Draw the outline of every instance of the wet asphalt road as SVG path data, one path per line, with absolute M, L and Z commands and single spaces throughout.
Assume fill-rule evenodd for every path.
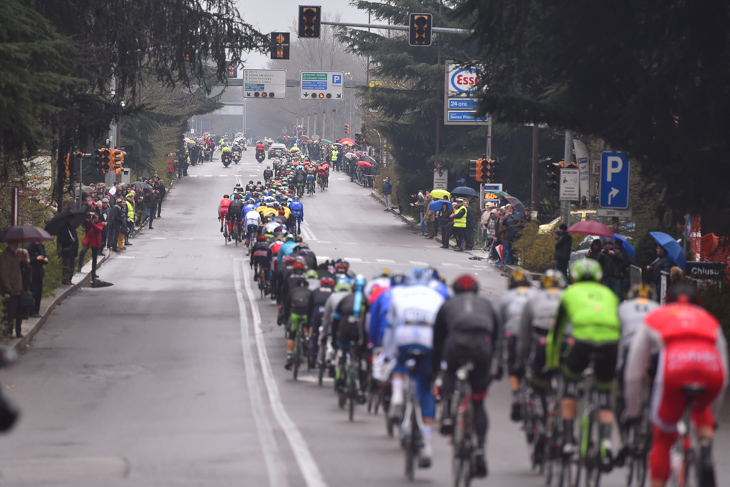
M 111 288 L 80 290 L 58 308 L 15 367 L 0 374 L 4 388 L 22 408 L 23 418 L 13 432 L 0 440 L 0 485 L 147 486 L 390 486 L 405 485 L 403 455 L 396 441 L 386 437 L 383 416 L 368 415 L 364 406 L 357 408 L 354 424 L 337 407 L 330 381 L 321 389 L 307 371 L 296 384 L 285 370 L 283 330 L 275 325 L 275 305 L 257 294 L 242 247 L 224 244 L 216 218 L 217 201 L 237 183 L 260 180 L 265 164 L 256 163 L 252 151 L 247 151 L 241 164 L 225 168 L 218 161 L 190 168 L 189 177 L 177 181 L 153 230 L 142 230 L 127 252 L 116 255 L 99 270 L 102 279 L 115 283 Z M 305 238 L 319 257 L 347 258 L 355 270 L 369 277 L 383 267 L 401 270 L 426 263 L 436 267 L 450 280 L 464 271 L 478 275 L 485 296 L 496 300 L 506 284 L 497 269 L 461 254 L 439 248 L 438 242 L 424 239 L 342 174 L 333 173 L 327 192 L 305 199 Z M 508 420 L 509 393 L 505 382 L 493 385 L 487 403 L 491 421 L 488 449 L 490 477 L 474 485 L 539 486 L 545 481 L 530 470 L 526 446 L 520 428 Z M 449 446 L 444 438 L 434 438 L 434 467 L 417 471 L 415 485 L 449 485 Z M 730 446 L 727 414 L 722 418 L 716 457 Z M 607 476 L 602 486 L 623 486 L 623 471 Z M 730 479 L 730 466 L 719 461 L 719 479 Z

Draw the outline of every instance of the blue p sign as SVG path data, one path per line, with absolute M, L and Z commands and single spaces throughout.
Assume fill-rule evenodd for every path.
M 334 85 L 341 84 L 342 80 L 342 75 L 340 74 L 333 74 L 332 77 L 332 84 Z

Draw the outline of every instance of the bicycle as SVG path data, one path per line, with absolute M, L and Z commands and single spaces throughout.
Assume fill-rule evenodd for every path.
M 408 386 L 406 390 L 406 397 L 404 415 L 403 421 L 401 425 L 402 445 L 406 453 L 405 474 L 409 481 L 414 481 L 414 465 L 420 451 L 422 444 L 422 430 L 424 426 L 420 403 L 418 399 L 418 394 L 416 388 L 416 379 L 415 374 L 418 368 L 418 360 L 425 360 L 423 351 L 417 350 L 413 350 L 408 352 L 405 364 L 408 371 Z
M 325 184 L 324 179 L 321 175 L 319 178 L 318 176 L 318 183 L 320 190 L 321 191 L 323 192 L 325 188 Z
M 265 278 L 265 271 L 263 267 L 257 268 L 257 284 L 261 295 L 261 299 L 264 299 L 267 294 L 269 294 L 269 286 Z
M 344 363 L 344 371 L 341 368 L 341 374 L 344 372 L 345 378 L 345 384 L 343 390 L 340 391 L 338 399 L 340 408 L 344 408 L 345 404 L 348 404 L 348 413 L 349 421 L 354 421 L 354 415 L 355 405 L 358 400 L 359 394 L 358 383 L 358 370 L 359 362 L 357 348 L 358 344 L 354 341 L 350 341 L 346 356 L 346 360 Z
M 560 411 L 560 403 L 558 395 L 559 388 L 559 376 L 553 376 L 550 381 L 546 393 L 546 422 L 545 461 L 545 469 L 546 485 L 551 485 L 555 473 L 559 471 L 562 455 L 562 443 L 563 433 L 561 428 Z M 564 486 L 561 480 L 560 487 Z
M 679 437 L 672 447 L 671 454 L 671 473 L 668 485 L 679 487 L 715 487 L 714 468 L 707 471 L 697 467 L 709 461 L 711 466 L 711 459 L 703 459 L 701 453 L 698 455 L 693 444 L 691 430 L 691 415 L 692 405 L 695 399 L 706 391 L 705 387 L 697 384 L 689 384 L 684 386 L 682 390 L 686 397 L 687 403 L 682 419 L 678 425 Z
M 229 221 L 227 217 L 224 219 L 223 226 L 223 233 L 225 244 L 226 245 L 228 244 L 229 238 Z
M 468 380 L 469 374 L 473 369 L 473 362 L 468 362 L 456 370 L 456 384 L 453 402 L 456 406 L 453 419 L 454 429 L 452 445 L 453 445 L 452 462 L 452 487 L 469 487 L 474 472 L 472 459 L 475 449 L 476 440 L 473 425 L 473 406 L 471 398 L 472 392 Z
M 303 196 L 304 192 L 304 184 L 302 183 L 297 183 L 296 192 L 297 190 L 297 195 L 300 199 Z
M 638 424 L 630 426 L 627 432 L 627 443 L 629 446 L 629 451 L 627 459 L 627 487 L 644 487 L 646 481 L 648 453 L 651 446 L 652 432 L 652 428 L 650 418 L 650 403 L 651 385 L 646 383 L 642 390 L 642 410 L 643 412 L 641 420 Z
M 231 232 L 231 236 L 234 241 L 236 246 L 238 246 L 239 241 L 241 241 L 241 235 L 240 224 L 239 222 L 235 222 L 232 226 Z
M 298 378 L 298 372 L 303 357 L 309 357 L 309 341 L 308 336 L 304 335 L 304 340 L 301 339 L 303 334 L 302 330 L 306 325 L 307 323 L 306 318 L 298 323 L 295 339 L 294 347 L 292 353 L 292 364 L 293 378 L 296 382 Z M 310 368 L 310 363 L 307 358 L 307 363 L 308 371 Z M 291 325 L 291 316 L 290 318 L 290 327 Z
M 309 179 L 307 183 L 307 195 L 309 196 L 313 196 L 315 193 L 315 184 L 313 179 Z

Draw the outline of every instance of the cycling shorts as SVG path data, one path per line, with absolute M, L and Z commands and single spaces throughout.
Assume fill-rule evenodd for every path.
M 567 381 L 578 381 L 582 378 L 582 374 L 589 364 L 592 353 L 595 357 L 594 363 L 595 367 L 594 371 L 596 380 L 596 389 L 600 391 L 607 391 L 611 389 L 615 373 L 618 354 L 618 342 L 612 342 L 601 344 L 594 344 L 577 340 L 568 353 L 563 364 L 563 372 Z
M 508 375 L 519 377 L 521 378 L 524 374 L 524 370 L 518 366 L 517 345 L 518 347 L 518 335 L 507 332 L 506 334 L 507 356 L 507 363 Z
M 292 310 L 290 314 L 291 330 L 292 332 L 296 333 L 300 324 L 306 325 L 308 321 L 308 316 L 305 311 L 297 312 L 297 310 Z
M 228 215 L 228 208 L 226 207 L 222 207 L 219 211 L 219 219 Z
M 466 363 L 471 362 L 473 367 L 469 373 L 468 380 L 472 390 L 472 396 L 474 400 L 480 400 L 484 398 L 491 379 L 492 344 L 488 337 L 474 337 L 471 344 L 467 345 L 463 340 L 457 340 L 452 336 L 447 339 L 444 350 L 443 358 L 446 362 L 447 368 L 443 378 L 442 393 L 449 395 L 455 391 L 455 375 L 457 370 Z
M 348 349 L 351 342 L 360 343 L 364 343 L 364 335 L 361 330 L 362 326 L 360 320 L 350 315 L 341 318 L 337 331 L 336 339 L 339 348 Z
M 684 342 L 668 346 L 660 355 L 658 370 L 655 380 L 651 405 L 652 421 L 656 427 L 667 433 L 673 433 L 686 408 L 686 402 L 683 387 L 692 383 L 706 388 L 705 392 L 694 399 L 692 407 L 692 421 L 698 426 L 714 427 L 714 418 L 710 406 L 722 389 L 724 378 L 724 373 L 720 355 L 714 345 L 706 342 Z
M 527 367 L 529 371 L 529 377 L 531 382 L 538 387 L 543 387 L 547 384 L 549 377 L 543 373 L 546 363 L 546 348 L 547 338 L 544 336 L 533 336 L 527 363 Z

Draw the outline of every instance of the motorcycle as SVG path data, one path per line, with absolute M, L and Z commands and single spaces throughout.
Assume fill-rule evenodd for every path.
M 265 151 L 260 149 L 259 148 L 256 152 L 256 160 L 260 163 L 262 163 L 264 161 L 265 157 Z
M 224 152 L 221 157 L 221 161 L 222 160 L 224 166 L 227 167 L 230 165 L 231 161 L 231 153 L 229 152 Z
M 240 162 L 241 158 L 241 152 L 239 149 L 235 149 L 232 152 L 233 163 L 238 164 Z

